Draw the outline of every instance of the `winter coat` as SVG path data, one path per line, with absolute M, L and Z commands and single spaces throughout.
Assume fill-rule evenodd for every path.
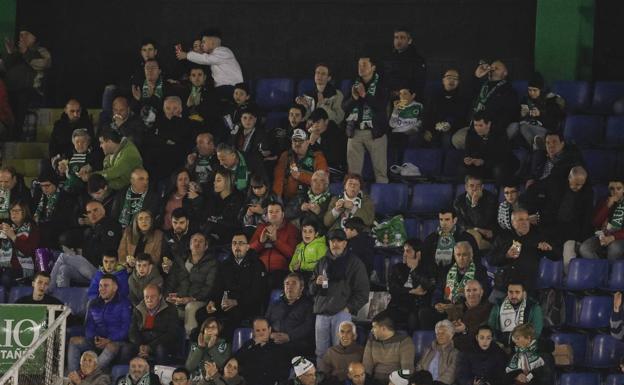
M 158 229 L 154 229 L 151 235 L 146 240 L 143 245 L 143 252 L 150 255 L 153 263 L 157 266 L 160 265 L 163 240 L 163 232 Z M 136 251 L 138 244 L 130 241 L 132 231 L 132 226 L 128 226 L 124 231 L 118 250 L 119 259 L 120 263 L 126 263 L 127 256 L 136 256 Z
M 118 285 L 118 291 L 121 297 L 128 298 L 129 290 L 128 280 L 129 276 L 128 272 L 123 265 L 119 264 L 115 268 L 115 270 L 112 274 L 116 276 Z M 88 297 L 90 300 L 96 298 L 99 294 L 99 282 L 102 277 L 105 273 L 101 266 L 95 273 L 91 280 L 91 282 L 88 291 Z
M 218 265 L 217 261 L 212 254 L 207 253 L 195 264 L 193 264 L 189 272 L 185 265 L 188 259 L 190 263 L 191 255 L 184 259 L 180 258 L 175 259 L 171 270 L 167 278 L 166 283 L 167 293 L 176 293 L 180 297 L 190 296 L 199 301 L 208 301 L 214 294 Z
M 145 329 L 145 323 L 148 313 L 145 302 L 141 301 L 138 305 L 134 307 L 133 312 L 129 335 L 129 341 L 137 347 L 141 345 L 148 345 L 153 353 L 159 345 L 166 349 L 167 352 L 173 352 L 177 350 L 179 337 L 178 326 L 178 316 L 176 306 L 167 303 L 162 297 L 156 313 L 152 329 Z
M 324 257 L 327 251 L 327 244 L 324 236 L 319 236 L 306 245 L 304 242 L 299 243 L 296 248 L 289 265 L 289 269 L 292 271 L 300 270 L 305 271 L 313 271 L 316 264 L 322 257 Z M 294 268 L 300 263 L 298 270 Z
M 392 337 L 382 341 L 376 339 L 373 335 L 369 336 L 364 352 L 362 361 L 367 373 L 372 375 L 378 381 L 385 383 L 392 372 L 396 370 L 408 370 L 413 373 L 414 365 L 415 347 L 411 337 L 401 332 L 396 332 Z
M 457 385 L 473 385 L 474 378 L 481 378 L 493 385 L 503 385 L 505 374 L 505 367 L 508 361 L 506 353 L 493 341 L 487 350 L 482 350 L 473 338 L 470 349 L 461 355 L 457 376 Z
M 429 370 L 429 366 L 438 351 L 440 353 L 440 357 L 438 367 L 438 381 L 444 384 L 450 385 L 454 383 L 456 378 L 456 370 L 459 360 L 459 351 L 454 346 L 452 342 L 443 347 L 438 344 L 436 340 L 434 340 L 429 348 L 427 348 L 415 367 L 415 370 Z
M 275 243 L 260 243 L 260 236 L 268 224 L 260 224 L 254 233 L 250 243 L 250 247 L 259 253 L 259 258 L 264 264 L 268 272 L 276 270 L 288 270 L 290 260 L 295 250 L 298 240 L 298 230 L 293 224 L 284 221 L 277 231 L 276 239 Z
M 129 301 L 116 293 L 112 300 L 106 303 L 99 296 L 89 302 L 86 314 L 85 329 L 85 336 L 88 340 L 92 340 L 95 336 L 104 337 L 116 342 L 121 342 L 127 339 L 131 321 L 131 305 Z
M 133 170 L 143 165 L 143 161 L 139 152 L 135 145 L 125 137 L 121 139 L 120 146 L 116 152 L 105 156 L 103 163 L 103 170 L 95 172 L 101 174 L 107 181 L 111 189 L 119 191 L 128 186 L 130 182 L 130 176 Z
M 148 275 L 143 277 L 139 277 L 136 269 L 133 270 L 131 275 L 127 280 L 129 288 L 129 299 L 132 304 L 136 307 L 143 299 L 143 289 L 149 284 L 154 284 L 162 288 L 163 284 L 163 279 L 159 272 L 158 266 L 154 265 L 153 264 L 151 272 Z

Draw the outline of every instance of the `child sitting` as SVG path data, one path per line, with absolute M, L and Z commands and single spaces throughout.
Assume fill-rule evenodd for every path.
M 538 351 L 537 342 L 535 338 L 535 328 L 529 323 L 517 326 L 512 333 L 512 339 L 515 344 L 515 352 L 505 370 L 508 384 L 512 385 L 525 384 L 529 383 L 534 384 L 552 384 L 550 371 L 545 361 Z

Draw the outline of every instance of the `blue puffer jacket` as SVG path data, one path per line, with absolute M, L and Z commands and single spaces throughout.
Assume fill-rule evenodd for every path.
M 89 302 L 86 318 L 86 332 L 85 337 L 90 340 L 97 336 L 106 338 L 112 341 L 122 341 L 127 340 L 131 319 L 131 305 L 128 299 L 121 297 L 118 292 L 110 302 L 106 303 L 99 297 L 94 299 Z
M 111 274 L 116 276 L 118 283 L 118 292 L 122 298 L 129 298 L 129 285 L 128 281 L 129 275 L 124 266 L 119 263 L 116 267 L 116 271 Z M 102 267 L 100 267 L 93 276 L 88 290 L 88 299 L 91 300 L 95 298 L 99 295 L 99 282 L 101 278 L 105 273 Z

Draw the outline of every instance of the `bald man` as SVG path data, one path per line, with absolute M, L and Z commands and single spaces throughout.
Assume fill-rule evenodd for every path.
M 149 210 L 152 214 L 153 220 L 156 221 L 160 219 L 161 205 L 160 198 L 155 189 L 150 188 L 150 175 L 144 168 L 138 167 L 133 170 L 130 177 L 130 186 L 120 191 L 117 195 L 113 204 L 112 211 L 112 218 L 117 220 L 123 228 L 131 225 L 132 218 L 135 214 L 144 209 Z
M 352 385 L 374 385 L 378 384 L 373 378 L 373 377 L 368 375 L 365 370 L 365 366 L 360 362 L 353 362 L 349 364 L 347 374 L 348 379 L 351 381 Z
M 118 131 L 123 136 L 132 141 L 141 152 L 143 145 L 143 138 L 146 128 L 141 118 L 131 110 L 128 99 L 124 96 L 118 96 L 113 100 L 112 107 L 112 120 L 110 125 L 111 129 Z
M 85 109 L 83 109 L 79 101 L 75 99 L 70 99 L 66 104 L 63 113 L 59 119 L 54 123 L 54 127 L 49 142 L 49 151 L 50 159 L 59 156 L 64 159 L 68 159 L 72 156 L 74 148 L 72 141 L 72 134 L 75 129 L 80 128 L 86 129 L 92 139 L 94 137 L 93 130 L 93 125 L 90 117 Z
M 136 357 L 129 361 L 129 371 L 126 375 L 121 377 L 116 380 L 116 385 L 128 385 L 151 384 L 160 384 L 160 380 L 158 376 L 154 373 L 150 373 L 150 367 L 147 361 L 143 358 L 139 357 Z

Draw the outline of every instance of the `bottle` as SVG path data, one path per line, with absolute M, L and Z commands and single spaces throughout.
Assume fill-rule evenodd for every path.
M 329 281 L 327 274 L 325 269 L 324 268 L 323 273 L 322 288 L 324 289 L 328 289 Z
M 402 245 L 402 238 L 400 233 L 396 233 L 395 236 L 394 246 L 399 247 L 403 246 Z

